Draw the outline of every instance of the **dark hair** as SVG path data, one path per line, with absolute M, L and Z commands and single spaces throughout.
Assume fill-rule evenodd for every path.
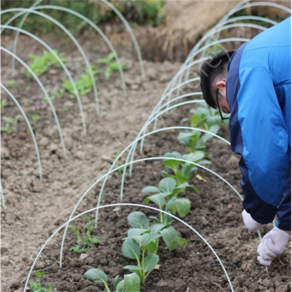
M 209 106 L 213 108 L 217 108 L 215 101 L 215 90 L 213 94 L 212 93 L 216 79 L 223 78 L 227 76 L 227 68 L 228 62 L 234 51 L 226 52 L 224 51 L 207 60 L 203 63 L 200 69 L 200 84 L 204 99 Z

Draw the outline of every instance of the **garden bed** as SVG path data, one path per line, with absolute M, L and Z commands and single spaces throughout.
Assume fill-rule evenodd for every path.
M 82 99 L 87 127 L 87 136 L 83 135 L 77 100 L 67 96 L 53 101 L 59 117 L 64 136 L 68 159 L 64 159 L 57 128 L 50 110 L 37 84 L 23 74 L 23 68 L 18 65 L 14 84 L 10 89 L 30 117 L 38 113 L 39 119 L 32 124 L 39 145 L 43 170 L 43 182 L 39 180 L 38 165 L 32 139 L 22 118 L 13 134 L 2 133 L 1 157 L 2 161 L 2 181 L 7 207 L 7 214 L 2 213 L 2 243 L 1 247 L 2 291 L 22 291 L 31 265 L 38 251 L 55 229 L 67 221 L 74 206 L 85 191 L 100 177 L 107 172 L 110 165 L 105 157 L 113 158 L 134 140 L 168 83 L 182 64 L 169 62 L 159 63 L 145 62 L 146 81 L 142 82 L 138 62 L 125 58 L 128 68 L 125 72 L 128 96 L 124 98 L 119 74 L 115 72 L 109 80 L 99 74 L 98 84 L 100 103 L 100 116 L 97 116 L 92 92 Z M 200 195 L 188 189 L 185 194 L 192 202 L 191 210 L 184 220 L 201 234 L 214 249 L 224 264 L 235 291 L 271 291 L 282 292 L 290 290 L 291 275 L 290 252 L 288 247 L 281 257 L 273 261 L 268 273 L 256 260 L 256 250 L 259 240 L 257 233 L 249 233 L 242 222 L 241 215 L 242 207 L 240 198 L 222 181 L 204 170 L 198 169 L 191 182 L 200 189 Z M 51 241 L 37 262 L 35 269 L 46 272 L 41 282 L 46 288 L 49 282 L 56 291 L 104 291 L 103 285 L 91 282 L 82 275 L 91 268 L 100 268 L 108 275 L 110 285 L 115 276 L 129 273 L 122 266 L 133 263 L 121 254 L 122 241 L 129 228 L 127 217 L 131 211 L 138 211 L 157 216 L 154 211 L 136 207 L 122 206 L 118 208 L 101 209 L 97 229 L 93 233 L 99 237 L 100 242 L 81 257 L 69 249 L 76 244 L 76 238 L 70 228 L 66 239 L 63 260 L 63 267 L 59 269 L 59 256 L 62 231 Z M 159 267 L 151 273 L 140 291 L 230 291 L 227 279 L 219 263 L 212 252 L 196 234 L 180 222 L 175 222 L 174 227 L 188 243 L 188 247 L 179 247 L 170 252 L 162 242 L 158 252 L 160 258 Z M 135 163 L 132 177 L 126 176 L 123 202 L 142 204 L 145 196 L 141 190 L 148 185 L 157 185 L 162 176 L 163 164 L 161 160 Z M 214 138 L 206 144 L 211 163 L 209 167 L 227 180 L 240 192 L 240 173 L 237 166 L 237 158 L 233 156 L 228 145 Z M 184 152 L 177 140 L 178 131 L 168 131 L 146 138 L 143 153 L 136 153 L 136 158 L 162 156 L 167 152 L 176 151 Z M 102 204 L 119 203 L 121 175 L 116 173 L 109 178 L 104 191 Z M 159 120 L 158 127 L 179 125 L 182 118 L 189 117 L 190 106 L 185 106 L 164 115 Z M 79 54 L 68 45 L 61 42 L 57 45 L 66 52 L 67 64 L 73 74 L 80 75 L 82 71 Z M 60 68 L 53 68 L 41 78 L 48 91 L 57 88 L 66 77 Z M 28 61 L 29 54 L 43 51 L 40 47 L 27 38 L 22 37 L 19 55 Z M 99 58 L 104 57 L 106 50 L 102 45 L 93 47 L 89 40 L 82 41 L 90 60 L 94 63 Z M 96 207 L 100 184 L 90 191 L 79 207 L 78 212 Z M 2 51 L 2 82 L 6 87 L 11 79 L 10 59 Z M 2 116 L 14 117 L 20 112 L 7 95 L 7 105 L 2 110 Z M 74 225 L 80 227 L 85 223 L 82 218 L 75 221 Z M 223 127 L 220 134 L 228 139 L 228 130 Z M 7 47 L 13 43 L 8 37 L 4 42 Z M 263 234 L 272 227 L 268 226 L 263 229 Z M 29 282 L 37 280 L 33 275 Z M 89 216 L 94 219 L 93 211 Z

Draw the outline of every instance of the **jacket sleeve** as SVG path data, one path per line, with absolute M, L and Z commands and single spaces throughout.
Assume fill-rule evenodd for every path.
M 231 146 L 232 150 L 237 154 L 241 155 L 241 159 L 239 164 L 242 175 L 241 185 L 244 193 L 244 198 L 243 205 L 246 211 L 259 223 L 266 224 L 273 221 L 277 211 L 277 207 L 281 200 L 283 187 L 289 166 L 288 141 L 288 134 L 282 111 L 278 100 L 270 74 L 266 68 L 253 64 L 240 70 L 239 77 L 240 83 L 237 96 L 231 108 L 230 126 Z

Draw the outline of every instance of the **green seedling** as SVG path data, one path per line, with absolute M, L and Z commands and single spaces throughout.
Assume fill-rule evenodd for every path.
M 37 114 L 33 114 L 32 117 L 32 119 L 35 123 L 39 118 L 39 116 Z
M 84 75 L 83 73 L 80 77 L 75 83 L 76 88 L 80 94 L 81 95 L 85 95 L 91 92 L 93 86 L 93 82 L 89 73 L 89 71 L 90 70 L 86 69 Z M 70 98 L 74 98 L 76 97 L 76 93 L 72 84 L 70 80 L 65 80 L 62 84 L 63 87 L 71 94 Z M 96 67 L 92 65 L 91 68 L 93 76 L 97 74 L 98 72 L 96 69 Z M 93 79 L 96 81 L 99 79 L 96 77 Z
M 30 57 L 33 61 L 29 66 L 36 76 L 40 76 L 41 75 L 48 71 L 49 71 L 50 66 L 55 65 L 59 67 L 60 67 L 59 61 L 58 60 L 54 55 L 52 52 L 44 51 L 42 52 L 44 53 L 40 56 L 34 55 L 36 54 L 31 54 Z M 54 51 L 63 62 L 66 62 L 66 60 L 63 56 L 63 54 L 58 52 L 59 51 L 54 50 Z M 25 73 L 27 76 L 31 76 L 31 73 L 27 70 L 26 69 Z
M 190 127 L 194 127 L 199 128 L 210 131 L 211 133 L 216 134 L 220 128 L 221 120 L 218 110 L 213 109 L 203 105 L 194 110 L 191 110 L 192 115 L 190 120 L 184 119 L 181 121 L 184 122 L 189 121 Z M 205 134 L 200 131 L 196 130 L 190 130 L 192 131 L 187 131 L 179 133 L 178 140 L 180 143 L 184 145 L 189 152 L 193 152 L 197 150 L 203 150 L 206 146 L 206 142 L 210 140 L 214 136 L 211 134 Z
M 41 284 L 41 279 L 44 275 L 46 273 L 38 271 L 35 271 L 35 276 L 39 279 L 35 282 L 30 282 L 30 287 L 32 288 L 32 292 L 53 292 L 53 290 L 51 285 L 50 283 L 48 288 L 43 287 Z
M 182 155 L 181 153 L 175 151 L 173 152 L 168 152 L 163 156 L 169 159 L 164 160 L 163 164 L 165 165 L 167 171 L 162 171 L 162 174 L 167 177 L 171 177 L 175 179 L 177 186 L 180 186 L 188 183 L 189 180 L 194 172 L 198 167 L 188 162 L 192 162 L 198 164 L 210 164 L 210 161 L 202 158 L 209 156 L 205 152 L 201 151 L 195 151 L 194 153 L 186 154 Z M 197 187 L 189 185 L 196 193 L 200 193 Z M 184 189 L 179 189 L 181 190 L 176 191 L 176 196 L 180 191 L 184 192 Z M 186 162 L 180 161 L 176 159 L 181 159 L 186 160 Z M 172 174 L 169 174 L 168 171 L 172 172 Z
M 8 81 L 8 87 L 12 89 L 15 89 L 15 85 L 16 81 L 13 79 L 12 79 Z
M 141 212 L 132 212 L 128 217 L 128 221 L 131 227 L 128 231 L 128 236 L 124 240 L 122 247 L 122 254 L 127 258 L 136 260 L 137 265 L 128 265 L 124 266 L 125 269 L 129 269 L 131 272 L 135 273 L 140 277 L 141 283 L 144 283 L 149 274 L 150 274 L 157 265 L 159 261 L 159 257 L 157 253 L 160 237 L 165 242 L 169 250 L 173 250 L 179 245 L 185 246 L 187 242 L 179 237 L 175 229 L 171 226 L 159 223 L 155 223 L 150 226 L 149 221 L 145 214 Z
M 1 104 L 1 109 L 3 109 L 7 104 L 7 100 L 5 99 L 1 99 L 0 106 Z
M 156 204 L 158 208 L 167 212 L 174 214 L 178 213 L 181 218 L 185 217 L 189 213 L 191 206 L 191 201 L 187 198 L 177 198 L 179 191 L 184 191 L 186 187 L 192 187 L 188 183 L 184 183 L 178 186 L 175 178 L 167 177 L 162 179 L 159 183 L 159 187 L 152 186 L 148 186 L 142 189 L 142 193 L 155 193 L 155 194 L 147 197 L 143 200 L 147 203 L 152 202 Z M 155 222 L 163 224 L 168 225 L 172 223 L 171 217 L 161 212 L 158 220 L 156 217 L 150 217 L 155 220 Z
M 140 290 L 140 280 L 139 276 L 135 273 L 130 273 L 132 274 L 124 275 L 124 280 L 120 281 L 119 280 L 119 276 L 116 276 L 113 282 L 114 290 L 116 292 L 139 292 Z M 95 282 L 102 283 L 103 283 L 107 292 L 111 292 L 111 291 L 107 283 L 107 276 L 102 270 L 98 269 L 91 269 L 87 271 L 86 271 L 84 275 L 87 278 Z
M 115 177 L 116 176 L 117 177 L 123 174 L 124 168 L 125 167 L 122 167 L 118 169 L 114 172 Z M 115 168 L 116 168 L 120 165 L 118 161 L 113 165 L 112 163 L 112 167 Z M 119 153 L 116 153 L 116 154 L 115 161 L 116 159 L 119 155 Z
M 98 63 L 105 64 L 106 66 L 106 68 L 104 72 L 104 76 L 107 78 L 109 78 L 113 72 L 119 71 L 119 67 L 117 62 L 112 61 L 115 56 L 116 55 L 112 52 L 106 57 L 108 58 L 104 58 L 98 59 Z M 125 63 L 121 63 L 121 67 L 123 70 L 126 66 L 126 64 Z
M 52 90 L 51 89 L 50 94 L 60 99 L 63 98 L 65 91 L 65 89 L 61 89 L 60 91 Z
M 11 134 L 15 131 L 16 131 L 17 124 L 19 120 L 20 116 L 21 115 L 18 115 L 13 119 L 9 117 L 3 117 L 2 119 L 6 122 L 4 127 L 1 128 L 1 131 L 3 131 L 9 134 Z
M 25 87 L 25 92 L 28 92 L 30 89 L 30 87 L 28 86 Z
M 85 234 L 83 236 L 80 234 L 80 230 L 75 226 L 70 226 L 77 238 L 77 244 L 73 247 L 70 248 L 70 250 L 75 252 L 77 253 L 81 253 L 86 252 L 96 244 L 100 241 L 99 240 L 98 237 L 92 237 L 91 234 L 95 227 L 95 221 L 91 220 L 87 215 L 81 216 L 87 220 L 87 224 L 83 226 L 85 230 Z

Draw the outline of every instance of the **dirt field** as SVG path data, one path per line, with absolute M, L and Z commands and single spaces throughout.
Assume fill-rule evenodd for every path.
M 108 79 L 99 72 L 97 82 L 100 112 L 98 117 L 93 92 L 81 98 L 88 134 L 83 134 L 80 114 L 77 100 L 65 95 L 62 99 L 54 98 L 53 103 L 58 115 L 64 138 L 67 156 L 65 161 L 56 123 L 49 106 L 44 100 L 44 95 L 37 83 L 23 73 L 23 67 L 17 63 L 16 77 L 11 77 L 11 59 L 5 52 L 1 52 L 2 64 L 2 83 L 9 88 L 29 117 L 36 113 L 40 119 L 31 123 L 39 146 L 43 172 L 43 181 L 39 179 L 38 162 L 33 142 L 24 119 L 20 119 L 15 132 L 10 135 L 2 131 L 1 150 L 1 178 L 6 201 L 7 214 L 1 213 L 1 291 L 22 291 L 30 268 L 39 250 L 53 232 L 68 220 L 70 214 L 79 199 L 94 182 L 107 172 L 110 164 L 105 157 L 112 159 L 134 140 L 160 98 L 168 83 L 180 68 L 181 63 L 144 61 L 146 79 L 142 83 L 138 61 L 133 61 L 133 51 L 120 52 L 126 65 L 125 76 L 128 97 L 124 97 L 120 75 L 116 72 Z M 268 272 L 257 261 L 256 249 L 259 242 L 257 234 L 249 233 L 243 225 L 241 217 L 241 200 L 228 185 L 206 171 L 200 169 L 196 171 L 204 180 L 193 177 L 192 182 L 200 191 L 199 195 L 189 189 L 185 194 L 192 202 L 191 212 L 183 219 L 206 239 L 221 259 L 230 278 L 234 291 L 261 291 L 280 292 L 291 291 L 291 253 L 289 248 L 273 263 Z M 103 285 L 89 281 L 83 275 L 89 268 L 101 268 L 108 276 L 110 285 L 115 276 L 128 273 L 123 267 L 130 262 L 123 257 L 121 251 L 122 239 L 126 236 L 128 227 L 127 216 L 131 211 L 138 210 L 148 215 L 158 215 L 151 210 L 122 206 L 118 208 L 107 208 L 100 211 L 98 228 L 94 232 L 101 241 L 83 256 L 69 250 L 76 242 L 76 238 L 70 228 L 64 246 L 63 267 L 59 268 L 59 256 L 62 232 L 59 232 L 44 251 L 36 264 L 35 269 L 46 272 L 41 284 L 47 287 L 49 282 L 56 291 L 103 291 Z M 161 267 L 151 273 L 140 291 L 182 291 L 230 291 L 230 287 L 222 268 L 212 252 L 196 234 L 180 222 L 175 222 L 174 226 L 188 242 L 187 248 L 180 247 L 171 252 L 162 243 L 159 250 Z M 145 195 L 141 191 L 146 185 L 156 185 L 162 177 L 163 163 L 158 160 L 135 164 L 132 177 L 126 176 L 123 202 L 142 204 Z M 232 155 L 228 145 L 214 138 L 207 145 L 212 170 L 217 172 L 240 192 L 240 173 L 237 166 L 237 158 Z M 143 153 L 137 152 L 136 158 L 163 156 L 167 151 L 183 151 L 177 140 L 178 131 L 169 131 L 147 137 Z M 73 46 L 64 40 L 47 41 L 66 54 L 68 68 L 73 76 L 79 76 L 85 68 L 79 53 Z M 80 42 L 91 62 L 96 65 L 98 59 L 108 54 L 105 46 L 97 40 L 79 38 Z M 119 203 L 121 174 L 114 174 L 109 179 L 104 190 L 102 204 Z M 182 118 L 190 117 L 191 106 L 183 106 L 164 115 L 158 120 L 158 127 L 179 125 Z M 40 78 L 47 90 L 56 90 L 67 77 L 60 68 L 54 67 Z M 30 53 L 41 53 L 43 48 L 27 37 L 21 36 L 18 55 L 28 62 Z M 82 201 L 76 213 L 96 207 L 100 184 L 92 189 Z M 2 89 L 1 96 L 7 100 L 7 104 L 1 111 L 2 116 L 15 117 L 20 111 Z M 12 45 L 13 39 L 4 36 L 2 43 L 7 49 Z M 219 133 L 228 140 L 228 129 L 223 127 Z M 81 228 L 85 220 L 81 218 L 73 224 Z M 267 226 L 262 231 L 263 236 L 272 226 Z M 11 79 L 15 80 L 15 85 L 8 84 Z M 94 218 L 94 213 L 89 213 L 90 218 Z M 30 282 L 37 279 L 32 275 Z

